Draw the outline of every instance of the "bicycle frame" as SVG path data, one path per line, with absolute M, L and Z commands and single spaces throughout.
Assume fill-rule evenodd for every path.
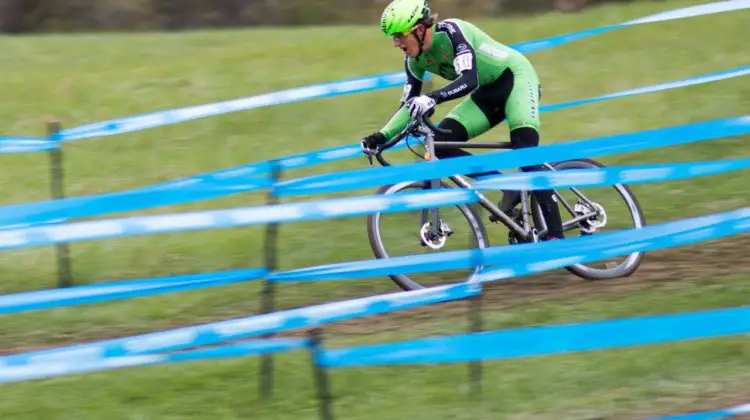
M 521 191 L 522 197 L 521 201 L 522 207 L 522 212 L 525 227 L 521 227 L 510 217 L 500 210 L 498 206 L 479 191 L 474 188 L 462 175 L 455 175 L 449 177 L 457 186 L 473 190 L 477 195 L 479 199 L 479 204 L 494 216 L 498 218 L 503 224 L 525 240 L 532 240 L 534 235 L 539 234 L 529 227 L 531 226 L 528 220 L 528 208 L 527 191 Z M 435 149 L 460 149 L 464 148 L 487 149 L 510 149 L 512 145 L 508 142 L 488 143 L 448 142 L 434 142 L 434 136 L 431 130 L 424 130 L 425 138 L 425 145 L 428 151 L 427 160 L 434 161 L 440 160 L 435 155 Z M 433 212 L 433 221 L 432 228 L 436 229 L 436 223 L 439 223 L 439 208 L 424 210 Z M 440 179 L 431 181 L 431 187 L 439 186 Z M 437 234 L 437 230 L 433 230 L 433 234 Z
M 502 212 L 496 204 L 475 188 L 461 174 L 447 177 L 460 188 L 470 189 L 476 193 L 479 199 L 479 204 L 508 228 L 516 233 L 521 240 L 537 242 L 539 238 L 547 233 L 546 222 L 541 214 L 536 214 L 537 218 L 543 225 L 532 229 L 529 219 L 529 191 L 521 190 L 522 219 L 524 227 L 519 226 L 511 217 Z M 424 117 L 422 122 L 416 130 L 425 135 L 426 160 L 435 161 L 439 160 L 436 156 L 435 149 L 512 149 L 511 142 L 483 143 L 453 142 L 434 142 L 434 130 L 438 130 Z M 572 220 L 563 223 L 563 231 L 572 230 L 578 223 L 599 215 L 598 210 L 577 216 L 572 206 L 556 190 L 552 190 L 554 197 L 574 216 Z M 427 212 L 432 210 L 431 233 L 436 236 L 440 235 L 440 225 L 439 208 L 422 210 L 422 221 L 423 225 L 427 223 Z M 594 207 L 592 202 L 576 188 L 570 188 L 579 199 Z M 440 189 L 441 179 L 433 179 L 428 181 L 429 189 Z M 543 163 L 544 167 L 551 171 L 555 171 L 554 167 L 547 163 Z M 378 152 L 377 159 L 383 166 L 387 165 Z M 391 147 L 401 139 L 384 148 Z M 537 206 L 534 211 L 540 213 Z

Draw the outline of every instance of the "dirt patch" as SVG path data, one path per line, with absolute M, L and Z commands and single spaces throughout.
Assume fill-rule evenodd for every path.
M 558 270 L 486 285 L 482 301 L 483 308 L 489 310 L 502 310 L 521 304 L 537 302 L 608 296 L 658 288 L 670 283 L 699 281 L 703 284 L 709 284 L 723 277 L 750 272 L 750 235 L 740 235 L 734 237 L 648 253 L 638 271 L 628 278 L 603 281 L 590 281 L 581 279 L 565 270 Z M 360 334 L 365 332 L 369 334 L 405 329 L 412 325 L 437 316 L 455 316 L 458 322 L 466 318 L 468 301 L 445 303 L 335 323 L 327 327 L 325 331 L 336 334 Z

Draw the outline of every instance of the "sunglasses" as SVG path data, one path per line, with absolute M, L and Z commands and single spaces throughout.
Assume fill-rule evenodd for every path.
M 406 32 L 394 34 L 391 38 L 394 41 L 400 42 L 404 42 L 408 35 L 416 29 L 416 27 L 413 28 Z

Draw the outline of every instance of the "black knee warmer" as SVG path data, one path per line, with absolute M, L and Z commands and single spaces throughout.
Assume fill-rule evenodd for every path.
M 539 133 L 535 129 L 528 127 L 523 127 L 512 131 L 511 130 L 510 136 L 513 149 L 520 149 L 534 147 L 538 146 L 540 141 Z M 533 166 L 520 167 L 521 171 L 528 172 L 539 171 L 545 168 L 541 165 L 531 165 Z
M 445 119 L 439 124 L 439 128 L 451 130 L 451 134 L 435 133 L 435 142 L 466 142 L 469 138 L 468 133 L 464 127 L 458 122 L 452 119 Z M 435 149 L 436 156 L 440 159 L 468 156 L 471 154 L 461 149 Z

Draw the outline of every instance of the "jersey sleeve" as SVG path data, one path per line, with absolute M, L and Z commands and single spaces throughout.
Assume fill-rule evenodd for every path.
M 385 126 L 379 131 L 389 140 L 396 136 L 399 132 L 405 128 L 409 121 L 410 117 L 404 103 L 408 100 L 416 96 L 420 95 L 423 85 L 424 70 L 411 65 L 409 58 L 405 57 L 405 69 L 407 80 L 403 88 L 403 93 L 400 102 L 399 107 Z
M 455 99 L 466 95 L 475 89 L 479 84 L 478 73 L 475 50 L 457 23 L 449 21 L 442 21 L 436 26 L 436 31 L 446 33 L 452 44 L 455 58 L 453 63 L 455 72 L 460 75 L 457 79 L 440 89 L 427 94 L 434 99 L 438 104 L 447 101 Z

